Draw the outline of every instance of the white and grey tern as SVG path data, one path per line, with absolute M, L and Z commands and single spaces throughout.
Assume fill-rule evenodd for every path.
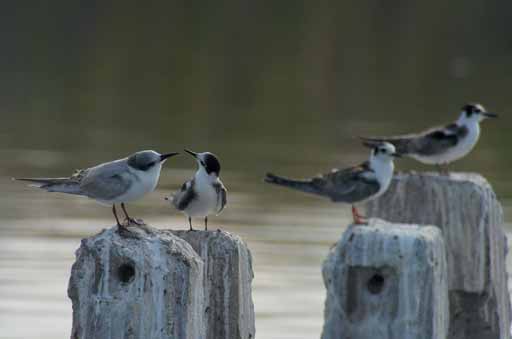
M 129 216 L 126 210 L 125 203 L 134 201 L 155 190 L 158 182 L 163 163 L 169 158 L 180 153 L 175 152 L 162 154 L 152 150 L 143 150 L 135 153 L 125 158 L 104 163 L 90 168 L 78 170 L 70 177 L 52 178 L 14 178 L 18 180 L 31 182 L 35 186 L 50 192 L 57 192 L 83 196 L 93 199 L 103 204 L 112 205 L 112 210 L 118 226 L 124 226 L 118 219 L 115 205 L 120 204 L 125 216 L 126 224 L 134 223 L 141 225 L 139 221 Z
M 448 164 L 465 156 L 475 147 L 480 135 L 480 123 L 487 118 L 496 118 L 497 114 L 489 112 L 480 104 L 467 104 L 462 107 L 459 118 L 454 122 L 443 127 L 432 128 L 422 132 L 414 134 L 386 137 L 362 137 L 363 141 L 369 143 L 377 143 L 385 141 L 393 144 L 396 148 L 398 153 L 415 159 L 420 162 L 432 165 L 436 165 L 442 173 L 447 168 L 442 166 Z
M 322 196 L 329 198 L 334 202 L 339 202 L 352 204 L 352 215 L 355 224 L 362 224 L 366 223 L 363 216 L 359 213 L 355 205 L 369 200 L 374 199 L 384 193 L 388 188 L 394 172 L 394 158 L 400 156 L 393 145 L 389 143 L 384 142 L 382 143 L 367 145 L 372 148 L 371 154 L 369 160 L 360 165 L 340 170 L 334 169 L 329 173 L 315 177 L 310 179 L 300 180 L 291 179 L 267 173 L 265 180 L 268 183 L 284 186 L 297 190 Z

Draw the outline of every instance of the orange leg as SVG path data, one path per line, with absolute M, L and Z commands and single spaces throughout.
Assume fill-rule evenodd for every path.
M 367 224 L 367 222 L 364 217 L 360 214 L 354 205 L 352 205 L 352 212 L 353 220 L 354 224 L 358 225 Z

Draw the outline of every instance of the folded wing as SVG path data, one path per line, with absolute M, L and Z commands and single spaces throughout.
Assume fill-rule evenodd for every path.
M 127 169 L 128 165 L 122 161 L 116 161 L 107 163 L 88 169 L 84 176 L 80 181 L 80 189 L 83 193 L 85 195 L 91 198 L 101 200 L 110 200 L 120 196 L 128 191 L 133 180 L 139 180 Z
M 172 200 L 173 205 L 179 210 L 181 211 L 185 210 L 190 203 L 190 202 L 196 198 L 196 194 L 193 188 L 194 184 L 194 180 L 189 180 L 183 184 L 181 188 L 178 192 L 173 195 Z
M 341 170 L 334 170 L 329 173 L 311 179 L 299 180 L 289 179 L 268 173 L 265 179 L 266 182 L 283 186 L 309 193 L 311 193 L 327 197 L 336 202 L 341 202 L 352 203 L 364 200 L 369 197 L 379 192 L 380 186 L 373 172 L 369 167 L 367 161 L 359 166 L 349 168 Z
M 468 131 L 466 127 L 455 124 L 450 124 L 443 127 L 439 127 L 427 130 L 421 133 L 390 137 L 360 137 L 366 145 L 375 145 L 382 142 L 388 142 L 394 145 L 398 153 L 406 155 L 409 154 L 432 155 L 438 154 L 442 152 L 446 149 L 452 147 L 457 144 L 458 140 L 466 135 Z
M 216 191 L 217 195 L 217 209 L 216 214 L 220 214 L 226 205 L 227 201 L 227 191 L 224 185 L 219 181 L 213 185 Z

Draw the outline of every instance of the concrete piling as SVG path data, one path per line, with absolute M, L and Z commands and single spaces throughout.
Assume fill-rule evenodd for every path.
M 127 229 L 111 228 L 84 240 L 76 254 L 76 260 L 72 268 L 68 294 L 73 304 L 73 316 L 72 339 L 115 339 L 119 338 L 142 339 L 197 339 L 201 338 L 232 339 L 254 339 L 254 308 L 251 295 L 252 269 L 250 252 L 241 239 L 226 232 L 178 232 L 157 230 L 147 226 L 131 226 Z
M 255 324 L 254 307 L 252 299 L 251 283 L 253 278 L 252 259 L 250 251 L 240 237 L 223 231 L 171 231 L 174 235 L 187 241 L 199 255 L 205 264 L 203 288 L 207 313 L 205 321 L 207 330 L 205 339 L 250 339 L 255 338 Z
M 503 227 L 503 209 L 489 183 L 481 175 L 468 173 L 451 173 L 447 175 L 439 175 L 435 173 L 403 173 L 395 176 L 387 192 L 377 199 L 368 203 L 367 216 L 381 218 L 391 222 L 430 225 L 436 225 L 441 229 L 446 246 L 448 269 L 448 281 L 450 308 L 450 328 L 448 338 L 453 339 L 510 338 L 511 313 L 510 308 L 510 299 L 507 287 L 506 257 L 507 247 L 506 237 Z
M 325 318 L 322 339 L 377 339 L 445 339 L 448 332 L 449 308 L 447 294 L 447 275 L 444 243 L 439 229 L 435 227 L 421 227 L 413 225 L 391 224 L 373 218 L 368 226 L 351 225 L 341 239 L 331 250 L 323 266 L 323 277 L 327 292 L 325 307 Z

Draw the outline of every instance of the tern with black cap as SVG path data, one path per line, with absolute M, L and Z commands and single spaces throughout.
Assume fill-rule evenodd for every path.
M 207 230 L 208 220 L 208 216 L 212 214 L 219 215 L 227 203 L 227 191 L 219 177 L 220 171 L 220 163 L 217 157 L 213 154 L 209 152 L 198 153 L 185 149 L 185 151 L 196 159 L 198 165 L 198 169 L 193 178 L 183 184 L 180 190 L 175 194 L 164 199 L 171 201 L 175 208 L 183 212 L 188 218 L 190 230 L 193 230 L 191 219 L 194 217 L 204 218 L 205 230 Z
M 15 180 L 30 181 L 32 185 L 50 192 L 57 192 L 85 196 L 104 204 L 112 205 L 112 210 L 118 226 L 122 227 L 117 215 L 115 204 L 120 204 L 125 216 L 127 224 L 134 223 L 140 225 L 139 221 L 130 217 L 126 210 L 125 203 L 134 201 L 155 190 L 158 182 L 163 163 L 169 158 L 178 154 L 177 152 L 163 154 L 150 150 L 137 152 L 125 158 L 108 162 L 87 169 L 77 170 L 71 177 L 53 178 L 15 178 Z
M 360 165 L 340 170 L 334 169 L 329 173 L 309 179 L 301 180 L 290 179 L 277 176 L 268 172 L 265 178 L 265 182 L 291 188 L 297 190 L 322 196 L 329 198 L 334 202 L 340 202 L 352 204 L 352 211 L 353 219 L 355 224 L 365 224 L 366 222 L 356 209 L 355 204 L 364 202 L 375 198 L 381 195 L 388 189 L 394 170 L 394 157 L 401 156 L 396 151 L 394 145 L 384 142 L 376 144 L 367 144 L 372 150 L 369 160 Z
M 408 156 L 426 164 L 437 165 L 440 171 L 444 172 L 442 165 L 445 165 L 461 158 L 468 154 L 476 144 L 480 135 L 480 122 L 488 118 L 496 118 L 497 114 L 488 112 L 481 104 L 467 104 L 462 107 L 462 111 L 459 117 L 455 122 L 443 127 L 437 127 L 415 134 L 387 137 L 362 137 L 362 140 L 367 143 L 377 143 L 385 141 L 393 144 L 396 148 L 398 153 Z

